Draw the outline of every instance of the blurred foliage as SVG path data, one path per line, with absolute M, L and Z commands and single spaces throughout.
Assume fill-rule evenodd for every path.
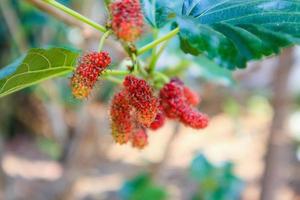
M 235 200 L 239 199 L 241 193 L 243 188 L 243 182 L 234 174 L 233 167 L 233 163 L 229 162 L 226 162 L 221 165 L 215 165 L 210 162 L 204 155 L 200 154 L 195 157 L 191 164 L 190 169 L 190 174 L 192 178 L 198 182 L 198 190 L 191 199 L 196 200 Z
M 53 140 L 43 137 L 39 138 L 38 138 L 36 142 L 40 150 L 47 155 L 52 159 L 56 160 L 60 158 L 62 151 L 60 145 Z
M 0 35 L 1 39 L 0 44 L 0 68 L 7 64 L 12 59 L 20 56 L 20 55 L 25 52 L 21 52 L 16 40 L 15 35 L 21 38 L 22 42 L 25 43 L 28 48 L 35 47 L 42 47 L 46 45 L 53 45 L 64 46 L 68 43 L 67 38 L 68 27 L 62 22 L 42 12 L 25 1 L 13 0 L 9 1 L 6 1 L 10 12 L 17 17 L 18 21 L 14 22 L 14 24 L 10 24 L 10 26 L 16 26 L 20 32 L 16 33 L 12 33 L 3 14 L 0 8 Z M 71 3 L 71 0 L 59 1 L 66 4 Z
M 167 194 L 164 188 L 160 187 L 153 183 L 151 177 L 148 173 L 144 173 L 138 175 L 132 179 L 124 183 L 124 184 L 120 191 L 120 196 L 122 200 L 162 200 L 167 199 Z

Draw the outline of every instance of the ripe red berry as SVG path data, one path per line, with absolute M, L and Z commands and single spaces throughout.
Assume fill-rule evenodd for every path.
M 139 149 L 143 149 L 144 147 L 148 145 L 148 137 L 146 131 L 144 129 L 140 129 L 135 133 L 133 134 L 132 141 L 132 146 Z
M 188 126 L 195 129 L 202 129 L 207 127 L 209 122 L 209 120 L 208 116 L 202 113 L 195 109 L 188 106 L 186 106 L 186 107 L 182 112 L 180 116 L 180 121 L 187 126 Z
M 198 96 L 196 92 L 193 91 L 189 88 L 185 86 L 183 88 L 185 99 L 186 97 L 186 100 L 189 104 L 194 106 L 198 105 L 201 101 L 200 97 Z
M 177 80 L 173 80 L 168 83 L 164 85 L 164 86 L 160 91 L 161 105 L 167 117 L 171 119 L 177 119 L 180 114 L 180 108 L 185 106 L 185 104 L 186 104 L 182 86 L 180 83 L 179 85 Z
M 118 0 L 115 2 L 110 4 L 110 11 L 112 18 L 112 28 L 115 33 L 117 37 L 127 42 L 132 42 L 136 40 L 141 34 L 142 33 L 143 21 L 143 15 L 141 10 L 141 6 L 139 0 Z
M 102 71 L 106 69 L 111 62 L 111 58 L 107 52 L 91 52 L 81 57 L 81 58 L 78 63 L 78 66 L 75 71 L 71 80 L 72 93 L 76 98 L 81 99 L 87 98 L 95 84 L 96 84 L 98 78 Z
M 130 105 L 126 95 L 124 91 L 121 92 L 116 94 L 115 95 L 112 101 L 110 113 L 112 124 L 112 135 L 114 139 L 117 143 L 122 144 L 126 143 L 130 140 L 134 126 L 132 114 L 132 108 Z
M 161 104 L 165 113 L 168 118 L 175 119 L 179 119 L 183 123 L 188 126 L 196 129 L 200 129 L 205 128 L 208 124 L 209 119 L 206 115 L 198 111 L 191 106 L 199 103 L 199 100 L 194 96 L 198 96 L 188 88 L 184 86 L 183 82 L 178 79 L 173 79 L 163 87 L 160 92 Z
M 163 126 L 165 122 L 165 118 L 166 118 L 164 113 L 163 112 L 162 107 L 159 112 L 157 114 L 154 121 L 151 123 L 150 128 L 152 130 L 157 130 Z
M 136 118 L 139 123 L 146 127 L 149 127 L 150 125 L 154 120 L 158 112 L 158 99 L 154 96 L 153 91 L 151 87 L 145 80 L 139 79 L 133 76 L 129 75 L 130 76 L 125 77 L 123 84 L 127 93 L 130 104 L 136 109 Z

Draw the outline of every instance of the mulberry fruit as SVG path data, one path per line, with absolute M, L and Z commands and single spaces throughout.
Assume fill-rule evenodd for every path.
M 209 121 L 208 116 L 198 111 L 191 106 L 197 105 L 200 101 L 196 94 L 182 84 L 184 83 L 178 79 L 173 79 L 163 87 L 160 92 L 161 104 L 165 113 L 168 118 L 174 119 L 178 119 L 184 124 L 190 127 L 197 129 L 201 129 L 207 127 Z
M 163 126 L 165 122 L 165 118 L 166 118 L 164 113 L 163 112 L 162 107 L 159 112 L 157 114 L 154 121 L 151 123 L 150 128 L 152 130 L 157 130 Z
M 140 129 L 133 135 L 132 140 L 132 146 L 139 149 L 143 149 L 147 144 L 148 146 L 148 138 L 147 134 L 144 129 Z
M 134 126 L 132 114 L 132 108 L 130 105 L 126 95 L 124 91 L 121 92 L 116 94 L 115 95 L 112 101 L 110 113 L 112 124 L 112 134 L 115 141 L 120 144 L 124 144 L 128 142 L 129 141 L 131 137 L 131 133 L 133 132 Z
M 110 12 L 112 17 L 112 21 L 111 22 L 112 28 L 115 33 L 117 37 L 127 42 L 132 42 L 134 41 L 141 35 L 144 22 L 143 21 L 143 15 L 141 10 L 141 6 L 139 0 L 118 0 L 115 2 L 110 4 Z
M 207 127 L 208 125 L 209 120 L 208 116 L 202 113 L 197 110 L 187 106 L 183 111 L 180 116 L 180 121 L 187 126 L 188 126 L 195 129 L 202 129 Z
M 177 80 L 171 80 L 170 83 L 165 84 L 163 88 L 160 91 L 161 105 L 167 117 L 171 119 L 177 119 L 180 114 L 180 112 L 185 105 L 186 104 L 182 86 L 183 85 L 179 84 Z
M 123 84 L 127 93 L 130 104 L 136 109 L 136 115 L 137 121 L 146 127 L 149 127 L 152 122 L 154 121 L 156 116 L 158 112 L 158 108 L 159 104 L 158 100 L 154 95 L 151 87 L 145 80 L 139 79 L 133 76 L 129 75 L 130 76 L 125 77 Z
M 195 106 L 199 104 L 200 104 L 201 100 L 197 94 L 198 93 L 196 93 L 189 88 L 185 86 L 183 88 L 185 99 L 186 97 L 186 100 L 190 105 Z
M 102 71 L 106 69 L 111 62 L 111 58 L 107 52 L 91 52 L 81 57 L 79 61 L 78 66 L 75 71 L 71 80 L 72 93 L 76 98 L 81 99 L 87 98 L 95 84 L 96 84 L 98 78 Z

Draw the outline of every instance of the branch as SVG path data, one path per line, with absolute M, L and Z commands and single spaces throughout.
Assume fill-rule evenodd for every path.
M 78 28 L 85 29 L 85 24 L 77 20 L 61 11 L 58 10 L 44 3 L 40 0 L 24 0 L 27 2 L 37 8 L 51 15 L 61 21 L 62 21 L 68 25 L 73 26 L 80 27 Z

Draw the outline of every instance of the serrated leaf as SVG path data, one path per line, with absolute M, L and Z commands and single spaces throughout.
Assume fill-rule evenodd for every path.
M 150 25 L 155 28 L 161 28 L 175 18 L 176 13 L 177 12 L 171 8 L 174 7 L 174 4 L 169 4 L 171 3 L 166 0 L 141 0 L 141 4 L 143 9 L 143 11 L 145 18 Z
M 62 48 L 57 48 L 43 49 L 35 48 L 37 49 L 32 49 L 23 57 L 19 59 L 12 64 L 0 70 L 0 97 L 2 97 L 22 89 L 29 86 L 33 85 L 45 80 L 55 77 L 61 76 L 71 72 L 74 68 L 74 65 L 78 56 L 77 52 L 69 50 Z
M 244 68 L 248 61 L 260 59 L 264 57 L 279 53 L 281 48 L 287 47 L 296 44 L 300 44 L 300 0 L 184 0 L 182 8 L 182 16 L 178 17 L 177 24 L 180 28 L 180 33 L 181 47 L 184 52 L 196 55 L 203 54 L 221 66 L 229 69 Z

